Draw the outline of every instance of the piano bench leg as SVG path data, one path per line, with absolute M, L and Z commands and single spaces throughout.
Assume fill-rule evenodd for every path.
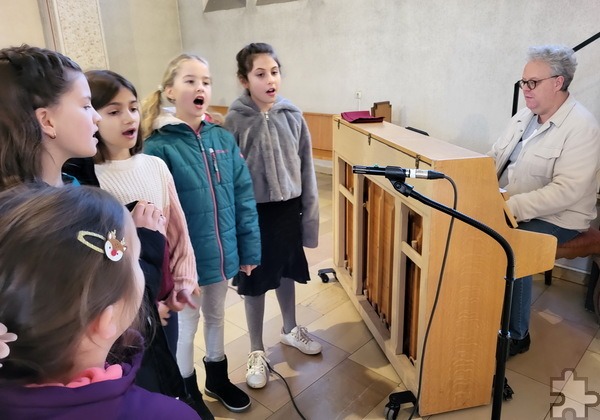
M 547 285 L 551 285 L 552 283 L 552 269 L 551 269 L 544 272 L 544 276 L 545 284 Z

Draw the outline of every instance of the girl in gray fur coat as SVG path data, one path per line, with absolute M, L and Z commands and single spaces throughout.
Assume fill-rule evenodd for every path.
M 279 338 L 283 344 L 295 347 L 305 354 L 313 355 L 321 352 L 321 344 L 308 335 L 306 328 L 297 324 L 295 314 L 295 282 L 305 283 L 310 279 L 307 262 L 303 247 L 316 248 L 318 243 L 318 230 L 319 224 L 317 184 L 313 165 L 311 140 L 308 128 L 300 110 L 287 100 L 278 96 L 281 81 L 279 61 L 272 47 L 263 43 L 252 43 L 243 48 L 237 55 L 238 77 L 245 90 L 244 94 L 235 100 L 229 109 L 224 126 L 233 133 L 246 160 L 251 174 L 259 218 L 261 237 L 262 263 L 249 276 L 240 272 L 234 282 L 238 288 L 238 293 L 245 296 L 245 307 L 251 343 L 251 347 L 247 366 L 246 381 L 251 388 L 263 388 L 268 382 L 268 370 L 262 334 L 266 291 L 275 289 L 283 319 L 283 327 Z

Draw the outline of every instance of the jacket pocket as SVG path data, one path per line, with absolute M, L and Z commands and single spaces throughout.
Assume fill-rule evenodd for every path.
M 547 179 L 551 181 L 556 159 L 560 156 L 562 150 L 558 148 L 540 148 L 535 151 L 534 156 L 530 164 L 530 174 L 533 176 Z

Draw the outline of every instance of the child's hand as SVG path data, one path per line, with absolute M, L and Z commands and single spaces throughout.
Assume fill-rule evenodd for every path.
M 158 311 L 162 327 L 163 326 L 167 326 L 168 324 L 168 319 L 170 318 L 169 309 L 168 305 L 164 301 L 160 301 L 157 303 L 158 309 Z
M 152 230 L 157 231 L 166 236 L 166 229 L 165 224 L 166 220 L 162 213 L 162 210 L 157 207 L 153 204 L 146 201 L 140 200 L 131 212 L 136 227 L 146 228 Z
M 241 265 L 240 267 L 240 271 L 244 272 L 247 276 L 250 276 L 252 271 L 258 266 L 256 265 Z
M 184 309 L 185 305 L 189 305 L 193 310 L 198 308 L 192 299 L 191 294 L 199 295 L 200 291 L 199 287 L 197 285 L 192 293 L 187 290 L 183 289 L 176 293 L 173 291 L 169 296 L 165 302 L 171 310 L 178 312 Z

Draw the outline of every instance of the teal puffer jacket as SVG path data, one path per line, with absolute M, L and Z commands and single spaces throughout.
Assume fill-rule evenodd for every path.
M 203 122 L 199 134 L 186 124 L 172 117 L 157 119 L 160 125 L 144 143 L 144 152 L 162 158 L 171 171 L 188 226 L 197 264 L 198 281 L 201 286 L 210 284 L 233 277 L 239 270 L 240 265 L 259 265 L 261 256 L 260 232 L 251 178 L 245 161 L 232 135 L 220 126 L 210 123 Z

